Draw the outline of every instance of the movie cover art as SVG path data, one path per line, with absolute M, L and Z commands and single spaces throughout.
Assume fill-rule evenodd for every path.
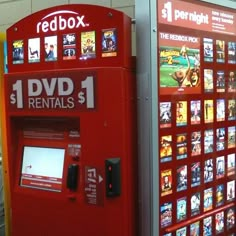
M 201 101 L 199 100 L 195 100 L 190 102 L 191 118 L 191 125 L 200 124 L 201 120 Z
M 216 90 L 218 93 L 222 93 L 225 92 L 225 72 L 220 70 L 221 71 L 217 71 L 216 86 Z
M 190 227 L 190 236 L 200 236 L 200 222 L 198 221 L 196 222 L 191 224 Z
M 96 44 L 95 31 L 88 31 L 86 32 L 81 32 L 81 58 L 84 59 L 88 59 L 95 58 L 96 56 Z
M 205 154 L 210 153 L 212 153 L 213 152 L 214 142 L 213 129 L 208 129 L 210 130 L 205 130 L 204 133 L 204 152 Z
M 224 121 L 225 121 L 225 100 L 223 99 L 217 99 L 216 106 L 216 116 L 217 122 Z
M 213 236 L 212 231 L 213 233 L 212 226 L 212 216 L 210 216 L 203 219 L 203 236 Z
M 234 227 L 235 227 L 235 208 L 232 207 L 226 210 L 226 216 L 227 228 L 228 230 Z
M 216 190 L 216 194 L 215 192 L 216 196 L 216 207 L 222 206 L 224 203 L 224 186 L 222 183 L 221 185 L 217 185 Z
M 204 69 L 204 89 L 205 93 L 212 93 L 214 88 L 213 79 L 213 70 L 211 69 Z
M 160 102 L 159 106 L 160 108 L 160 128 L 170 128 L 171 126 L 172 119 L 171 106 L 171 102 Z
M 176 139 L 177 148 L 176 153 L 177 151 L 176 156 L 177 160 L 178 160 L 182 159 L 187 158 L 187 134 L 185 133 L 181 134 L 177 134 Z
M 200 203 L 201 205 L 200 198 L 200 192 L 198 192 L 194 194 L 191 196 L 191 216 L 194 216 L 200 214 Z
M 187 217 L 187 199 L 188 198 L 184 197 L 177 200 L 177 222 L 179 222 L 185 220 Z
M 17 40 L 13 41 L 12 47 L 13 59 L 12 63 L 15 64 L 20 64 L 24 63 L 24 41 L 22 40 Z
M 159 83 L 161 95 L 166 94 L 181 93 L 187 94 L 200 93 L 201 91 L 200 85 L 201 81 L 200 74 L 200 39 L 195 37 L 190 36 L 180 35 L 170 33 L 166 33 L 160 32 L 159 34 L 160 62 L 160 79 Z
M 217 157 L 216 160 L 216 179 L 219 179 L 224 177 L 225 175 L 225 157 L 223 156 L 219 156 L 221 157 Z
M 235 198 L 235 180 L 234 180 L 227 182 L 227 201 L 233 201 Z
M 235 175 L 235 153 L 230 153 L 232 154 L 228 154 L 227 157 L 227 176 Z
M 160 162 L 167 162 L 172 160 L 172 135 L 164 135 L 166 136 L 161 136 L 160 141 Z
M 57 51 L 58 49 L 57 44 L 58 46 L 57 41 L 57 36 L 49 36 L 44 38 L 44 47 L 45 53 L 44 51 L 45 61 L 57 61 Z
M 235 99 L 229 99 L 228 102 L 228 120 L 235 120 L 236 118 L 236 103 Z
M 165 203 L 161 205 L 160 210 L 160 214 L 161 212 L 160 218 L 161 228 L 163 228 L 172 224 L 172 203 L 168 202 L 170 203 Z
M 183 227 L 181 228 L 176 230 L 176 236 L 187 236 L 187 227 Z
M 184 165 L 177 168 L 177 192 L 182 191 L 187 189 L 187 165 Z
M 212 209 L 213 207 L 213 188 L 207 188 L 209 189 L 205 189 L 204 192 L 204 212 L 206 212 Z
M 221 151 L 225 149 L 225 128 L 217 128 L 216 131 L 216 149 L 217 151 Z
M 201 178 L 201 173 L 200 162 L 194 162 L 196 163 L 192 163 L 191 166 L 191 187 L 199 186 L 201 181 L 200 182 Z
M 163 236 L 172 236 L 172 233 L 166 233 L 168 234 L 164 234 Z
M 228 63 L 231 64 L 236 64 L 236 42 L 228 42 Z
M 71 60 L 76 59 L 76 34 L 74 33 L 70 33 L 68 34 L 63 34 L 63 60 Z
M 29 63 L 40 62 L 40 38 L 32 38 L 28 39 L 28 61 Z
M 117 56 L 117 31 L 114 27 L 113 29 L 108 29 L 102 30 L 102 57 L 113 57 Z
M 161 196 L 165 196 L 172 193 L 172 170 L 170 169 L 166 170 L 162 170 L 161 173 Z
M 225 41 L 221 40 L 216 40 L 216 61 L 219 63 L 225 63 Z
M 228 80 L 228 92 L 230 92 L 235 93 L 236 91 L 236 71 L 229 71 Z
M 228 149 L 233 148 L 235 148 L 235 136 L 236 128 L 235 126 L 232 126 L 228 127 Z
M 192 132 L 191 135 L 191 156 L 196 156 L 201 154 L 201 131 L 194 131 L 196 132 Z
M 218 234 L 224 231 L 224 212 L 222 211 L 217 213 L 216 212 L 215 219 L 215 224 L 216 234 Z
M 204 165 L 204 183 L 207 183 L 213 181 L 213 159 L 207 159 L 209 160 L 205 160 Z
M 187 124 L 187 101 L 178 101 L 176 104 L 176 126 L 186 126 Z
M 213 62 L 213 39 L 208 38 L 204 38 L 203 40 L 204 54 L 204 62 Z
M 214 122 L 214 105 L 213 100 L 204 100 L 204 119 L 205 123 L 210 123 Z

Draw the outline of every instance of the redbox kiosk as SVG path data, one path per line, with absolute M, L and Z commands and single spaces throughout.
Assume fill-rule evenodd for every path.
M 113 9 L 92 5 L 77 4 L 59 6 L 40 11 L 21 20 L 7 30 L 8 56 L 8 72 L 4 78 L 6 121 L 6 142 L 5 151 L 8 163 L 5 173 L 8 177 L 10 193 L 10 215 L 9 232 L 11 236 L 24 235 L 74 235 L 135 236 L 136 198 L 136 169 L 135 140 L 136 129 L 134 95 L 135 87 L 131 56 L 131 19 L 123 13 Z

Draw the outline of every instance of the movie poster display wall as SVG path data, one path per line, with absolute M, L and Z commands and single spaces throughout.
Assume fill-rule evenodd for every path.
M 159 154 L 160 202 L 159 206 L 160 222 L 160 235 L 171 236 L 187 236 L 234 235 L 235 229 L 235 178 L 236 126 L 236 30 L 235 26 L 236 10 L 219 7 L 204 3 L 196 3 L 196 1 L 160 0 L 158 4 L 159 17 L 158 22 L 158 95 L 159 125 Z

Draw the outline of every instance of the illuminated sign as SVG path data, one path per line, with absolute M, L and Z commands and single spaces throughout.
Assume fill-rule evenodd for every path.
M 77 12 L 72 11 L 68 11 L 62 10 L 64 11 L 57 11 L 49 14 L 44 17 L 43 17 L 41 21 L 37 23 L 37 30 L 36 28 L 37 33 L 43 32 L 45 33 L 50 31 L 54 32 L 61 31 L 67 29 L 77 29 L 80 27 L 85 27 L 89 25 L 89 24 L 84 23 L 84 19 L 85 17 L 84 15 L 80 16 Z M 62 14 L 69 14 L 72 15 L 68 18 L 69 17 L 63 17 Z
M 203 6 L 181 1 L 176 0 L 174 1 L 158 0 L 159 18 L 159 23 L 174 25 L 194 29 L 215 32 L 226 34 L 236 35 L 235 20 L 236 14 L 231 12 L 226 11 Z

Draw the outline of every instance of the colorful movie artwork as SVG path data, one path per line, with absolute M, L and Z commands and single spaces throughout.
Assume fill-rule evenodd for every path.
M 117 30 L 114 28 L 110 29 L 106 29 L 102 30 L 102 57 L 113 57 L 117 56 L 118 52 L 118 48 L 117 47 L 118 43 L 117 38 Z
M 204 89 L 205 93 L 212 93 L 214 88 L 213 77 L 213 70 L 211 69 L 204 69 Z
M 218 185 L 217 184 L 215 195 L 216 195 L 215 202 L 216 200 L 215 206 L 216 204 L 216 207 L 222 206 L 224 203 L 224 185 L 222 184 Z
M 171 126 L 172 121 L 172 117 L 171 102 L 160 102 L 159 106 L 160 110 L 159 114 L 160 116 L 160 128 L 170 128 Z
M 235 153 L 230 153 L 232 154 L 228 154 L 227 157 L 227 176 L 235 175 Z
M 236 218 L 235 213 L 235 208 L 232 207 L 226 210 L 226 220 L 227 228 L 228 230 L 234 227 L 235 227 L 235 216 Z
M 161 173 L 161 196 L 165 196 L 172 193 L 173 192 L 172 187 L 172 170 L 170 169 L 166 170 L 162 170 Z
M 187 124 L 187 112 L 188 114 L 187 107 L 187 101 L 178 101 L 176 104 L 176 126 L 186 126 Z
M 231 64 L 236 64 L 236 42 L 228 42 L 228 63 Z
M 221 40 L 216 40 L 216 61 L 219 63 L 225 63 L 225 41 Z
M 232 120 L 236 120 L 236 100 L 234 99 L 229 99 L 228 102 L 228 120 L 230 121 Z
M 177 199 L 177 222 L 179 222 L 185 220 L 187 216 L 187 199 L 186 197 L 182 197 L 184 198 Z
M 187 189 L 187 179 L 188 181 L 187 174 L 187 165 L 182 165 L 184 166 L 177 167 L 177 192 L 182 191 Z
M 58 36 L 49 36 L 44 38 L 44 55 L 45 61 L 57 61 L 58 46 L 57 37 Z
M 212 216 L 210 216 L 203 219 L 203 236 L 213 236 L 212 231 L 213 233 L 212 224 Z
M 160 72 L 160 79 L 159 83 L 160 89 L 160 94 L 191 94 L 195 93 L 198 94 L 201 92 L 200 63 L 200 39 L 196 37 L 191 36 L 160 32 L 159 35 L 159 44 L 160 52 L 159 50 Z
M 224 230 L 224 211 L 222 211 L 215 214 L 215 226 L 216 234 L 222 233 Z
M 172 160 L 172 135 L 164 135 L 166 136 L 161 136 L 160 141 L 160 162 L 167 162 Z
M 28 61 L 29 63 L 40 62 L 40 38 L 32 38 L 28 39 Z
M 199 100 L 194 100 L 190 102 L 190 106 L 191 118 L 191 125 L 195 125 L 200 124 L 201 120 L 201 101 Z
M 214 121 L 214 101 L 212 100 L 204 100 L 204 122 L 207 123 L 213 123 Z
M 204 192 L 204 212 L 206 212 L 210 210 L 212 210 L 213 206 L 213 188 L 207 188 L 209 189 L 205 189 Z
M 235 200 L 235 180 L 234 180 L 227 182 L 227 201 L 231 201 Z
M 207 183 L 213 181 L 213 169 L 214 171 L 213 163 L 213 159 L 207 159 L 206 161 L 205 159 L 204 166 L 204 183 Z
M 199 186 L 201 183 L 201 173 L 200 162 L 194 162 L 196 163 L 192 163 L 191 166 L 191 187 Z
M 212 56 L 214 55 L 213 52 L 213 39 L 209 38 L 203 38 L 204 55 L 204 62 L 213 62 L 214 57 Z
M 187 227 L 183 227 L 177 230 L 176 231 L 176 236 L 187 236 Z
M 24 41 L 22 40 L 15 40 L 14 42 L 13 40 L 12 47 L 12 61 L 13 59 L 12 63 L 15 64 L 20 64 L 24 63 Z
M 228 92 L 233 93 L 235 93 L 236 91 L 236 71 L 229 71 L 228 78 Z
M 217 99 L 216 102 L 216 118 L 217 122 L 224 121 L 225 121 L 225 100 L 223 99 Z
M 217 128 L 216 131 L 216 151 L 221 151 L 225 149 L 225 128 Z
M 200 214 L 200 207 L 201 203 L 200 192 L 198 192 L 194 194 L 191 197 L 191 216 L 194 216 Z
M 190 227 L 190 236 L 200 236 L 200 222 L 198 221 L 196 222 L 191 224 Z
M 88 31 L 86 32 L 81 32 L 81 59 L 91 59 L 96 58 L 96 42 L 95 31 Z
M 176 156 L 177 160 L 178 160 L 182 159 L 187 158 L 187 134 L 185 133 L 181 134 L 177 134 L 176 137 L 176 143 L 177 147 L 176 152 Z
M 235 138 L 236 132 L 236 128 L 235 126 L 231 126 L 229 127 L 228 128 L 228 149 L 235 148 L 236 144 L 235 142 L 236 138 L 235 140 L 236 136 Z
M 205 154 L 210 153 L 212 153 L 214 150 L 214 140 L 213 129 L 207 129 L 209 130 L 205 130 L 204 133 L 204 152 Z
M 221 70 L 219 70 L 218 72 L 217 70 L 216 85 L 216 91 L 217 93 L 221 93 L 225 92 L 225 72 Z
M 219 179 L 224 177 L 225 175 L 225 157 L 223 156 L 219 156 L 221 157 L 217 157 L 216 160 L 216 179 Z
M 165 203 L 160 206 L 160 220 L 161 228 L 163 228 L 168 226 L 172 224 L 172 211 L 173 213 L 172 207 L 172 203 L 170 202 L 166 203 Z
M 74 33 L 69 33 L 67 34 L 63 34 L 63 60 L 72 60 L 76 59 L 77 50 L 76 39 L 76 34 Z
M 191 156 L 194 156 L 201 155 L 201 131 L 194 131 L 196 132 L 192 132 L 191 135 Z

